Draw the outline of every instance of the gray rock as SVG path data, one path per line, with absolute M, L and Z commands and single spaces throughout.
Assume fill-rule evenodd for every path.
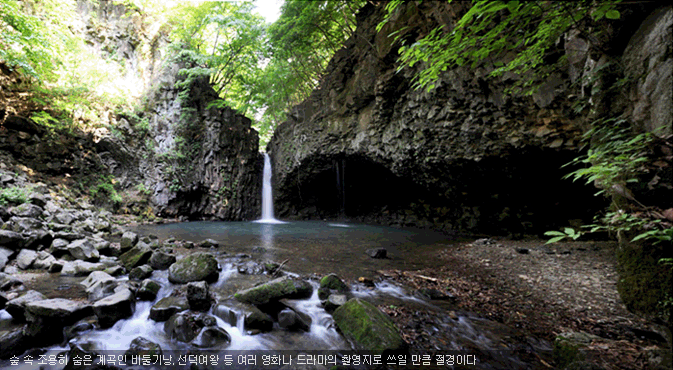
M 153 301 L 156 297 L 161 287 L 161 285 L 155 281 L 150 279 L 146 279 L 142 281 L 137 294 L 139 300 L 144 300 Z
M 169 296 L 163 298 L 153 305 L 150 311 L 149 318 L 155 321 L 165 321 L 175 314 L 189 309 L 189 304 L 186 297 Z
M 347 303 L 348 298 L 346 295 L 342 294 L 331 294 L 328 298 L 324 303 L 323 305 L 325 309 L 326 312 L 331 313 L 332 313 L 337 309 Z
M 310 283 L 302 280 L 289 277 L 286 276 L 273 280 L 261 285 L 237 292 L 234 296 L 238 301 L 251 304 L 258 305 L 266 304 L 273 301 L 277 301 L 284 298 L 308 298 L 311 296 L 313 289 Z
M 153 271 L 152 267 L 151 266 L 146 264 L 147 265 L 143 265 L 133 268 L 129 273 L 129 279 L 134 280 L 143 280 L 148 278 L 152 275 Z
M 102 271 L 109 267 L 102 263 L 93 263 L 79 260 L 73 261 L 65 262 L 63 266 L 61 271 L 61 275 L 66 276 L 88 276 L 91 272 L 96 271 Z
M 37 253 L 37 257 L 33 263 L 33 268 L 38 269 L 44 270 L 48 270 L 55 261 L 56 263 L 56 258 L 47 252 L 45 251 L 40 251 Z
M 36 229 L 29 232 L 23 234 L 25 240 L 24 243 L 24 248 L 32 249 L 36 250 L 41 249 L 46 246 L 49 246 L 52 242 L 53 237 L 51 233 L 45 228 L 41 229 Z
M 149 260 L 152 254 L 151 249 L 147 246 L 137 245 L 121 255 L 119 258 L 123 266 L 128 270 L 130 270 L 136 267 L 146 264 Z
M 279 312 L 278 317 L 278 322 L 280 327 L 285 329 L 292 330 L 299 330 L 308 331 L 310 330 L 311 320 L 307 315 L 300 313 L 291 308 L 285 308 Z
M 323 277 L 320 281 L 320 287 L 325 288 L 336 291 L 340 293 L 345 293 L 351 290 L 336 274 L 330 274 Z
M 83 239 L 77 240 L 71 243 L 66 247 L 69 253 L 76 259 L 85 261 L 90 262 L 97 262 L 100 258 L 100 254 L 95 248 L 92 242 L 88 239 Z
M 76 218 L 71 212 L 63 211 L 62 212 L 56 213 L 54 216 L 54 220 L 59 223 L 62 224 L 66 225 L 70 225 Z
M 80 239 L 83 239 L 85 236 L 81 234 L 77 233 L 70 232 L 64 231 L 59 231 L 54 233 L 53 237 L 56 239 L 64 239 L 70 242 Z
M 42 216 L 43 212 L 42 208 L 36 205 L 28 203 L 26 203 L 10 208 L 9 212 L 15 216 L 22 217 L 26 217 L 37 218 Z
M 16 250 L 21 249 L 24 243 L 24 239 L 22 235 L 16 232 L 8 230 L 0 229 L 0 246 L 8 248 L 12 250 Z
M 138 235 L 135 233 L 130 231 L 126 231 L 122 236 L 120 243 L 123 252 L 124 251 L 129 250 L 137 244 L 139 239 Z
M 200 281 L 198 282 L 191 282 L 187 284 L 187 298 L 189 305 L 192 310 L 203 311 L 208 311 L 211 305 L 211 300 L 208 283 L 204 281 Z
M 130 347 L 125 353 L 125 357 L 126 356 L 130 358 L 134 356 L 141 358 L 141 356 L 148 356 L 152 359 L 154 355 L 155 356 L 161 357 L 163 353 L 161 348 L 159 344 L 153 342 L 143 337 L 137 337 L 131 342 Z
M 14 251 L 4 247 L 0 247 L 0 271 L 2 271 L 9 260 L 15 253 Z
M 213 255 L 206 253 L 195 253 L 186 256 L 172 264 L 169 269 L 169 281 L 175 284 L 184 284 L 190 282 L 197 281 L 216 282 L 219 277 L 219 265 Z
M 132 316 L 135 309 L 135 298 L 130 289 L 123 289 L 122 290 L 112 295 L 96 301 L 93 305 L 93 310 L 98 319 L 99 324 L 102 328 L 106 328 L 110 327 L 120 320 Z
M 30 339 L 25 336 L 23 327 L 14 327 L 16 328 L 0 329 L 0 358 L 4 359 L 9 358 L 12 356 L 19 356 L 26 351 L 30 347 L 29 343 Z
M 61 272 L 66 262 L 62 260 L 55 260 L 51 265 L 48 270 L 48 272 L 52 273 L 56 273 Z
M 197 244 L 197 247 L 205 248 L 209 248 L 214 247 L 212 248 L 217 248 L 219 247 L 219 243 L 216 241 L 212 239 L 206 239 L 204 240 L 203 240 Z
M 8 222 L 8 225 L 11 225 L 12 231 L 22 233 L 31 231 L 35 229 L 40 229 L 44 228 L 44 223 L 35 218 L 12 216 Z
M 44 195 L 34 192 L 33 192 L 29 195 L 28 200 L 29 202 L 43 208 L 44 207 L 45 207 L 47 203 L 47 199 Z
M 25 314 L 27 321 L 36 324 L 30 326 L 28 332 L 30 336 L 35 336 L 40 333 L 52 333 L 52 331 L 46 330 L 41 330 L 40 326 L 48 326 L 43 329 L 58 328 L 62 331 L 62 328 L 72 324 L 92 314 L 92 310 L 91 305 L 87 303 L 60 298 L 47 299 L 29 302 L 25 305 Z M 62 332 L 57 337 L 62 337 Z
M 17 265 L 20 269 L 25 270 L 31 267 L 33 263 L 37 258 L 37 252 L 27 249 L 23 249 L 16 258 Z
M 378 259 L 382 259 L 387 258 L 387 250 L 384 248 L 372 248 L 374 249 L 370 249 L 366 250 L 366 254 L 370 256 L 369 257 Z
M 34 290 L 30 290 L 18 297 L 8 301 L 5 308 L 8 313 L 12 316 L 13 320 L 20 322 L 25 322 L 26 320 L 25 314 L 26 304 L 30 302 L 47 299 L 44 295 Z
M 69 254 L 67 247 L 70 243 L 69 241 L 65 239 L 57 238 L 52 241 L 50 249 L 49 249 L 51 254 L 55 256 L 56 258 L 60 258 L 67 254 Z
M 225 329 L 215 326 L 208 326 L 202 328 L 195 338 L 191 342 L 191 344 L 199 348 L 205 348 L 220 347 L 231 342 L 231 337 Z
M 149 261 L 150 266 L 156 270 L 165 270 L 169 268 L 172 264 L 176 262 L 176 258 L 175 255 L 166 252 L 161 250 L 157 250 L 153 252 L 151 257 Z
M 96 301 L 108 296 L 115 294 L 115 289 L 119 286 L 119 282 L 113 277 L 102 271 L 94 271 L 89 274 L 87 278 L 80 283 L 84 287 L 90 301 Z
M 189 312 L 181 312 L 170 317 L 164 324 L 164 330 L 169 338 L 182 342 L 188 343 L 195 339 L 200 333 L 202 328 L 209 327 L 216 327 L 216 319 L 210 315 L 202 314 L 197 314 Z
M 117 265 L 118 266 L 114 266 L 106 268 L 104 271 L 105 272 L 110 275 L 113 276 L 120 276 L 124 274 L 126 270 L 121 266 Z

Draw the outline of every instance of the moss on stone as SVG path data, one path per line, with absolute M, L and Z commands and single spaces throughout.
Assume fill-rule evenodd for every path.
M 378 354 L 382 354 L 389 351 L 398 351 L 405 350 L 407 347 L 398 330 L 388 316 L 369 303 L 356 298 L 350 300 L 344 305 L 340 307 L 334 312 L 333 317 L 339 329 L 347 339 L 351 341 L 357 350 L 371 351 Z
M 169 281 L 173 283 L 182 284 L 195 281 L 204 281 L 212 283 L 217 281 L 219 277 L 218 266 L 217 260 L 210 254 L 206 253 L 196 253 L 189 255 L 173 264 L 169 267 Z
M 621 243 L 620 247 L 617 252 L 619 279 L 617 283 L 618 292 L 626 307 L 631 311 L 650 319 L 655 318 L 662 320 L 670 326 L 671 322 L 671 305 L 665 306 L 663 302 L 672 299 L 673 281 L 671 267 L 659 263 L 660 258 L 670 258 L 673 252 L 670 248 L 670 243 L 667 247 L 665 242 L 655 246 L 649 245 L 642 246 L 629 243 Z
M 302 280 L 295 279 L 288 277 L 283 277 L 268 282 L 259 286 L 244 290 L 236 293 L 233 297 L 241 302 L 257 305 L 261 305 L 284 298 L 307 298 L 311 296 L 312 292 L 312 287 L 309 283 Z
M 143 265 L 148 262 L 153 252 L 147 247 L 137 246 L 132 248 L 120 256 L 119 258 L 122 263 L 127 270 L 130 270 L 141 265 Z
M 320 281 L 320 288 L 326 288 L 336 290 L 341 293 L 349 292 L 349 287 L 335 274 L 330 274 L 323 277 Z

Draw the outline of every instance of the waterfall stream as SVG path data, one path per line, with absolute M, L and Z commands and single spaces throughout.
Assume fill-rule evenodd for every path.
M 282 221 L 275 219 L 274 214 L 273 203 L 272 180 L 272 168 L 270 158 L 268 153 L 264 153 L 263 185 L 262 194 L 262 218 L 254 222 L 260 223 L 275 224 L 283 223 Z

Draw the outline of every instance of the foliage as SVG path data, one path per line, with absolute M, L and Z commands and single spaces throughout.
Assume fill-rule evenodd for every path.
M 570 227 L 566 227 L 563 231 L 548 231 L 543 234 L 545 235 L 553 237 L 548 240 L 546 244 L 554 243 L 562 240 L 568 238 L 573 240 L 577 240 L 582 236 L 582 232 L 576 230 Z
M 28 202 L 28 195 L 25 189 L 26 188 L 14 186 L 8 188 L 0 189 L 0 205 L 5 206 L 9 204 L 16 204 L 14 205 L 22 204 Z
M 265 112 L 257 126 L 263 138 L 266 132 L 272 131 L 277 124 L 285 120 L 288 109 L 306 99 L 311 91 L 315 89 L 330 59 L 349 37 L 353 36 L 355 29 L 355 12 L 365 4 L 365 0 L 349 1 L 344 0 L 334 1 L 310 1 L 288 0 L 283 5 L 279 19 L 268 28 L 269 60 L 254 88 L 255 107 Z
M 498 76 L 510 71 L 524 77 L 515 82 L 513 90 L 529 93 L 534 92 L 536 84 L 565 62 L 564 58 L 549 58 L 557 40 L 569 29 L 576 28 L 586 31 L 582 23 L 589 20 L 598 21 L 604 18 L 611 20 L 620 18 L 620 14 L 616 7 L 618 1 L 598 2 L 589 1 L 571 2 L 539 1 L 507 1 L 477 0 L 453 27 L 438 26 L 418 40 L 401 40 L 403 46 L 399 48 L 401 68 L 419 66 L 419 70 L 414 78 L 416 87 L 431 90 L 442 73 L 448 69 L 463 66 L 475 67 L 487 63 L 492 70 L 490 76 Z M 377 26 L 380 32 L 403 2 L 399 0 L 393 0 L 385 6 L 389 15 Z M 504 56 L 511 53 L 515 56 L 507 62 L 502 62 Z M 402 37 L 402 33 L 392 35 L 397 41 Z
M 97 184 L 93 186 L 89 189 L 90 194 L 94 199 L 98 198 L 100 199 L 101 197 L 110 201 L 113 205 L 117 206 L 121 203 L 123 199 L 117 192 L 115 188 L 116 181 L 112 175 L 108 175 L 106 176 L 102 176 Z

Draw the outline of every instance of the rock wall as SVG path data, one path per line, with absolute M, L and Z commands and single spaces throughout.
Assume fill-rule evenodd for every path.
M 578 155 L 580 138 L 588 118 L 575 114 L 571 107 L 577 92 L 570 89 L 570 79 L 580 79 L 600 65 L 602 55 L 588 48 L 571 60 L 571 71 L 551 77 L 533 97 L 520 97 L 504 94 L 505 89 L 518 76 L 506 75 L 498 79 L 487 77 L 491 69 L 486 65 L 471 69 L 462 68 L 446 71 L 431 92 L 412 89 L 411 82 L 414 71 L 410 69 L 399 71 L 396 61 L 397 46 L 384 35 L 399 29 L 403 38 L 413 39 L 438 24 L 451 24 L 465 11 L 465 3 L 424 2 L 416 5 L 408 3 L 393 18 L 381 34 L 374 29 L 382 19 L 385 7 L 369 4 L 360 11 L 356 33 L 332 59 L 318 89 L 304 102 L 293 109 L 287 121 L 279 126 L 267 149 L 273 157 L 277 215 L 283 218 L 348 218 L 385 224 L 430 227 L 441 229 L 502 234 L 516 234 L 538 232 L 574 223 L 577 218 L 589 222 L 593 214 L 607 204 L 592 195 L 596 190 L 561 178 L 572 169 L 559 168 Z

